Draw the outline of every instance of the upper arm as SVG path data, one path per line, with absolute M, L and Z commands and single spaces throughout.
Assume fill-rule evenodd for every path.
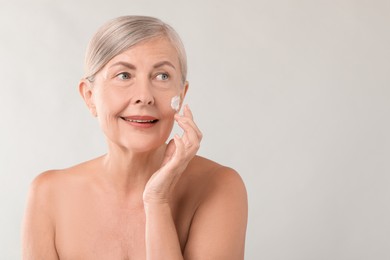
M 211 179 L 206 190 L 204 199 L 199 206 L 194 216 L 185 250 L 185 260 L 199 259 L 205 260 L 210 259 L 216 260 L 220 259 L 227 260 L 244 260 L 245 239 L 247 220 L 247 211 L 248 211 L 246 190 L 241 178 L 234 170 L 224 167 L 219 169 Z
M 59 259 L 55 248 L 55 237 L 53 216 L 54 196 L 52 184 L 54 176 L 54 172 L 46 172 L 36 177 L 33 182 L 32 182 L 27 200 L 27 205 L 24 218 L 22 240 L 23 259 L 27 260 L 44 259 L 46 260 Z

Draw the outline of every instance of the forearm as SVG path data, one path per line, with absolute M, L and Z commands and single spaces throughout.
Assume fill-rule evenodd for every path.
M 171 210 L 168 204 L 145 204 L 146 224 L 146 250 L 147 260 L 163 260 L 167 259 L 170 260 L 183 259 L 179 241 L 174 222 L 172 217 Z

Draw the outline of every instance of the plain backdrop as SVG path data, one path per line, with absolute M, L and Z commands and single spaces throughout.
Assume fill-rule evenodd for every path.
M 246 247 L 246 260 L 301 260 L 390 259 L 390 0 L 223 0 L 182 1 L 122 0 L 99 1 L 93 0 L 0 0 L 0 222 L 0 260 L 20 259 L 20 228 L 29 184 L 36 175 L 48 169 L 67 167 L 103 154 L 106 148 L 103 136 L 95 119 L 90 115 L 78 93 L 77 86 L 82 74 L 84 53 L 88 40 L 101 24 L 120 15 L 135 14 L 156 16 L 172 25 L 182 37 L 188 53 L 190 89 L 186 101 L 192 107 L 197 123 L 205 135 L 199 154 L 236 169 L 246 183 L 249 199 L 249 218 Z

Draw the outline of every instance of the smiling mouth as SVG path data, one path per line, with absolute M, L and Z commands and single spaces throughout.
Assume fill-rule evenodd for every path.
M 143 124 L 153 124 L 158 122 L 158 120 L 156 119 L 151 120 L 135 119 L 131 119 L 122 117 L 120 118 L 128 122 Z

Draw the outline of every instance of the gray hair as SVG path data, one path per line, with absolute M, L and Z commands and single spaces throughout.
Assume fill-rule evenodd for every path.
M 93 82 L 96 75 L 111 59 L 140 42 L 154 38 L 163 37 L 169 40 L 175 48 L 177 52 L 181 71 L 181 75 L 183 83 L 186 81 L 187 73 L 187 60 L 184 46 L 178 34 L 171 26 L 156 18 L 144 16 L 123 16 L 114 19 L 106 23 L 98 30 L 89 43 L 86 54 L 85 61 L 85 78 L 92 82 Z

